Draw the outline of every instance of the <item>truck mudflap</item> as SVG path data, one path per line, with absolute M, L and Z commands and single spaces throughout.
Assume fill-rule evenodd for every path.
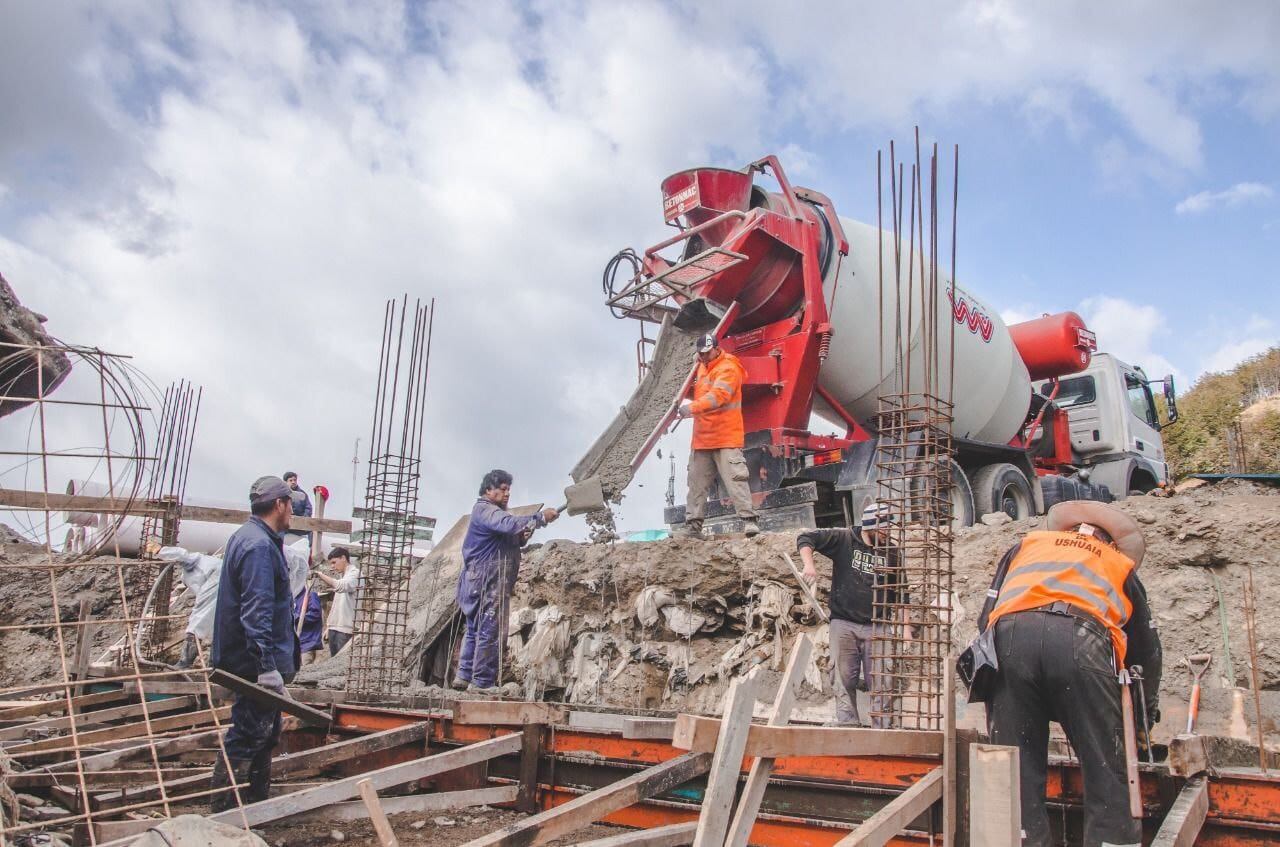
M 806 482 L 753 495 L 753 502 L 758 513 L 758 522 L 763 531 L 785 531 L 811 528 L 815 526 L 815 507 L 819 500 L 818 482 Z M 703 526 L 704 533 L 715 534 L 730 534 L 743 532 L 744 527 L 743 521 L 737 517 L 732 503 L 727 499 L 708 500 Z M 686 508 L 682 505 L 665 508 L 663 520 L 674 528 L 685 523 Z
M 1047 512 L 1049 508 L 1060 502 L 1075 500 L 1092 500 L 1106 503 L 1113 502 L 1116 498 L 1107 485 L 1090 483 L 1074 477 L 1067 477 L 1056 475 L 1039 477 L 1039 482 L 1043 497 L 1043 511 Z

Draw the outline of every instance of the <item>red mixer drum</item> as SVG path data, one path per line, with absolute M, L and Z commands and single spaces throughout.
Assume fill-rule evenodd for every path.
M 1093 352 L 1097 349 L 1096 336 L 1089 330 L 1080 316 L 1073 312 L 1064 312 L 1027 321 L 1009 326 L 1010 335 L 1033 380 L 1049 379 L 1079 372 L 1088 367 Z

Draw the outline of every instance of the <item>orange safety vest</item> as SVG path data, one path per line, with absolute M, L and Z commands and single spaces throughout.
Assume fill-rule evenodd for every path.
M 1089 613 L 1105 625 L 1109 632 L 1119 667 L 1124 667 L 1127 639 L 1122 628 L 1132 615 L 1133 607 L 1124 590 L 1124 584 L 1134 567 L 1133 561 L 1106 544 L 1074 532 L 1033 531 L 1027 534 L 1008 568 L 994 607 L 988 617 L 989 626 L 1004 615 L 1039 608 L 1059 601 L 1068 603 Z
M 694 399 L 691 410 L 694 417 L 692 443 L 692 449 L 740 448 L 744 446 L 744 428 L 742 410 L 742 387 L 746 372 L 738 358 L 723 350 L 709 365 L 699 364 L 694 390 Z

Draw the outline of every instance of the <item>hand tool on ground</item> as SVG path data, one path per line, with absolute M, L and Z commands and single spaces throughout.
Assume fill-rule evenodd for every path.
M 804 578 L 801 572 L 796 566 L 790 555 L 784 552 L 780 554 L 789 566 L 802 591 L 808 600 L 813 606 L 823 621 L 829 623 L 830 619 L 829 615 L 823 609 L 817 598 L 812 586 Z
M 1148 763 L 1154 764 L 1154 760 L 1148 715 L 1148 708 L 1145 696 L 1145 688 L 1142 674 L 1144 668 L 1140 665 L 1134 665 L 1129 668 L 1130 679 L 1137 681 L 1144 734 L 1146 745 L 1146 754 Z
M 566 511 L 572 516 L 597 511 L 606 510 L 608 507 L 599 477 L 593 476 L 564 488 L 565 503 L 555 510 L 558 515 Z
M 1136 819 L 1143 817 L 1143 813 L 1138 772 L 1138 759 L 1136 747 L 1136 731 L 1130 687 L 1131 679 L 1127 669 L 1121 669 L 1118 675 L 1121 699 L 1126 767 L 1130 812 L 1131 816 Z
M 1189 703 L 1186 730 L 1187 735 L 1193 733 L 1196 720 L 1198 715 L 1201 692 L 1201 679 L 1211 663 L 1212 655 L 1205 653 L 1191 655 L 1183 659 L 1181 663 L 1188 668 L 1193 677 L 1193 683 Z

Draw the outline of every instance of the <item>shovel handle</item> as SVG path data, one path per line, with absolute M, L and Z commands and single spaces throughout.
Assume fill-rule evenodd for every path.
M 1134 709 L 1127 674 L 1121 674 L 1121 699 L 1126 766 L 1126 776 L 1128 787 L 1130 814 L 1135 819 L 1141 819 L 1143 815 L 1139 777 Z
M 1197 681 L 1193 685 L 1190 697 L 1186 730 L 1187 735 L 1193 733 L 1196 720 L 1197 720 L 1201 695 L 1201 684 Z

